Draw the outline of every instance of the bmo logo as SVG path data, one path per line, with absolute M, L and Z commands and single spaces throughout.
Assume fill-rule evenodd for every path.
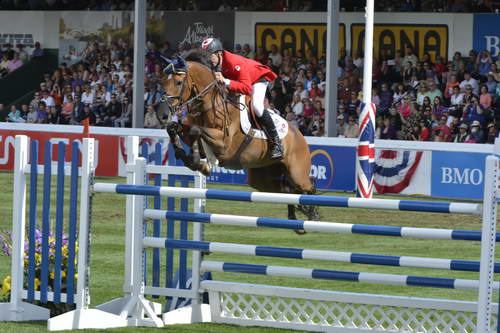
M 479 153 L 453 152 L 432 152 L 432 159 L 431 188 L 431 196 L 462 199 L 481 199 L 483 195 L 484 173 L 484 165 L 487 154 Z
M 468 168 L 463 168 L 465 169 L 446 167 L 441 167 L 441 184 L 450 184 L 473 185 L 482 185 L 483 181 L 483 171 L 479 169 L 475 168 L 474 169 Z

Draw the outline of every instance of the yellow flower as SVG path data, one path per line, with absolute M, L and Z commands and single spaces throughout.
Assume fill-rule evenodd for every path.
M 77 280 L 78 278 L 78 273 L 74 274 L 74 279 Z
M 51 277 L 49 278 L 53 280 L 55 276 L 54 272 L 52 272 L 48 275 Z
M 3 281 L 2 288 L 1 293 L 2 291 L 2 295 L 6 295 L 11 289 L 11 276 L 7 276 Z
M 39 253 L 35 253 L 35 259 L 37 264 L 39 264 L 41 261 L 41 254 Z
M 63 246 L 62 251 L 62 256 L 67 257 L 68 255 L 68 248 L 67 246 Z
M 38 290 L 41 283 L 39 279 L 37 278 L 35 278 L 34 284 L 35 290 Z
M 66 277 L 66 272 L 64 271 L 63 270 L 61 275 L 63 279 L 64 278 Z
M 55 243 L 55 238 L 53 237 L 49 237 L 48 242 L 50 243 L 48 244 Z

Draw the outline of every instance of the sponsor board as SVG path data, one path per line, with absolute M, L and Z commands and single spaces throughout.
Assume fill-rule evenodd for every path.
M 225 49 L 232 50 L 234 45 L 234 12 L 185 12 L 149 11 L 146 24 L 148 39 L 156 44 L 157 48 L 167 40 L 170 44 L 172 49 L 177 49 L 179 44 L 188 49 L 197 44 L 207 37 L 218 37 L 223 42 Z M 133 11 L 103 11 L 101 12 L 61 12 L 59 23 L 60 62 L 66 62 L 75 63 L 80 61 L 90 42 L 107 43 L 113 42 L 118 43 L 122 41 L 128 42 L 133 40 L 134 25 L 133 20 Z
M 82 140 L 82 134 L 45 132 L 21 131 L 0 130 L 0 170 L 12 170 L 14 162 L 14 140 L 16 135 L 26 135 L 32 140 L 37 140 L 40 142 L 39 147 L 39 159 L 43 161 L 44 147 L 43 142 L 50 141 L 53 148 L 52 161 L 56 163 L 58 159 L 57 152 L 57 146 L 59 142 L 63 142 L 67 144 L 66 159 L 67 164 L 71 161 L 71 147 L 67 147 L 74 141 L 78 142 L 81 146 Z M 95 161 L 97 166 L 96 171 L 96 176 L 117 176 L 118 165 L 117 160 L 118 143 L 119 137 L 103 135 L 95 135 L 96 143 L 96 156 Z M 99 149 L 99 147 L 106 147 L 106 149 Z
M 355 191 L 355 169 L 356 147 L 350 147 L 331 146 L 321 145 L 310 145 L 311 157 L 312 162 L 310 176 L 316 178 L 316 188 L 322 190 L 330 190 Z M 213 183 L 247 185 L 247 174 L 246 169 L 240 170 L 231 170 L 218 166 L 213 166 L 211 175 L 207 177 L 207 181 Z M 169 151 L 169 159 L 168 163 L 171 165 L 183 165 L 180 160 L 175 160 L 173 150 L 170 146 Z
M 216 37 L 221 40 L 225 49 L 229 50 L 233 50 L 234 44 L 234 33 L 235 17 L 234 12 L 164 12 L 162 19 L 164 23 L 164 29 L 160 31 L 162 40 L 168 40 L 175 50 L 177 44 L 181 44 L 186 47 L 199 44 L 207 37 Z
M 478 153 L 444 152 L 432 152 L 431 196 L 436 197 L 442 197 L 468 199 L 482 199 L 484 188 L 484 171 L 486 154 Z
M 255 42 L 256 48 L 261 47 L 268 51 L 271 49 L 271 45 L 275 44 L 280 51 L 287 49 L 291 50 L 291 54 L 295 56 L 298 50 L 312 50 L 313 55 L 319 58 L 326 52 L 327 38 L 327 25 L 318 23 L 255 23 Z M 339 27 L 338 39 L 333 42 L 338 43 L 338 48 L 345 48 L 345 24 L 341 23 Z
M 316 188 L 323 190 L 355 191 L 355 175 L 356 147 L 350 147 L 331 146 L 321 145 L 310 145 L 311 157 L 312 164 L 311 169 L 311 176 L 316 179 Z
M 379 58 L 384 52 L 391 57 L 395 56 L 396 51 L 400 50 L 404 51 L 407 46 L 412 47 L 416 55 L 421 59 L 425 53 L 429 53 L 433 62 L 438 55 L 446 59 L 448 55 L 449 40 L 448 29 L 448 25 L 412 24 L 375 24 L 373 41 L 374 57 Z M 365 24 L 360 24 L 356 23 L 351 25 L 351 50 L 353 54 L 358 51 L 364 52 L 364 46 Z
M 479 51 L 486 50 L 490 52 L 492 57 L 496 57 L 500 55 L 500 28 L 498 24 L 498 20 L 499 18 L 498 14 L 474 14 L 473 23 L 473 49 L 479 52 Z

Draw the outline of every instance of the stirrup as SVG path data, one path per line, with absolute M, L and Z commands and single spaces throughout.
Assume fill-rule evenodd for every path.
M 271 146 L 270 153 L 270 159 L 273 160 L 283 159 L 283 154 L 282 147 L 280 143 L 273 142 Z

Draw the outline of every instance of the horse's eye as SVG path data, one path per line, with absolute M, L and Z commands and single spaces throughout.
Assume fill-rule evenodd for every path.
M 181 86 L 182 85 L 182 81 L 177 81 L 176 84 L 177 86 Z

